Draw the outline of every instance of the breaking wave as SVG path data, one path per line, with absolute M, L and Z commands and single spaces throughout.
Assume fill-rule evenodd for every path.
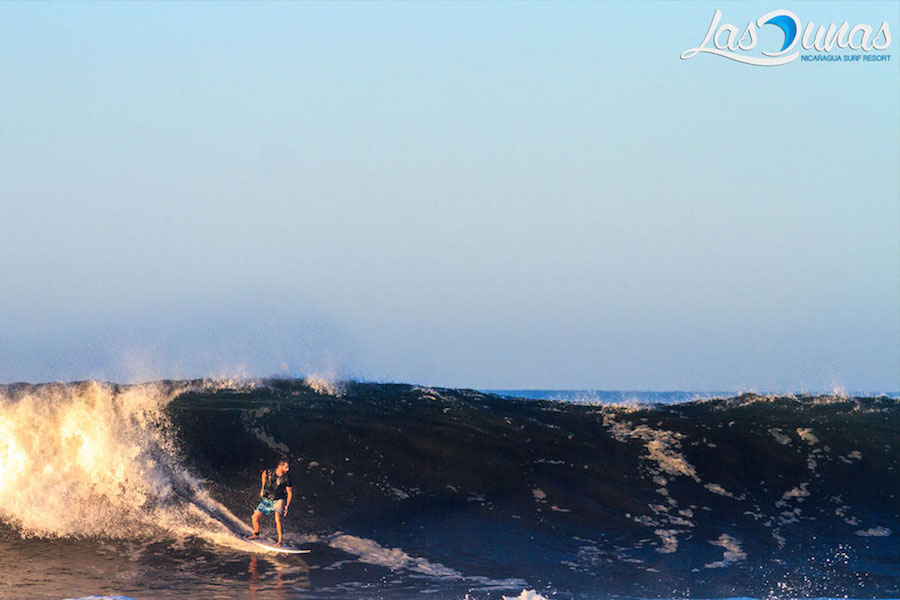
M 667 405 L 602 405 L 504 397 L 468 390 L 435 389 L 395 384 L 366 384 L 311 378 L 296 380 L 162 382 L 131 387 L 94 382 L 0 386 L 0 519 L 22 536 L 49 538 L 197 538 L 215 545 L 236 545 L 254 504 L 259 471 L 281 454 L 291 455 L 301 517 L 288 523 L 295 538 L 328 545 L 366 563 L 442 580 L 457 580 L 545 595 L 555 589 L 575 590 L 578 594 L 659 597 L 690 587 L 707 596 L 767 595 L 788 585 L 794 596 L 860 596 L 861 585 L 874 597 L 890 595 L 900 582 L 897 499 L 900 488 L 900 401 L 887 397 L 745 395 Z

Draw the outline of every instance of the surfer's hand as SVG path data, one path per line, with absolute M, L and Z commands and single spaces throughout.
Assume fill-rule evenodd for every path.
M 285 506 L 282 513 L 282 516 L 286 516 L 288 512 L 288 506 Z

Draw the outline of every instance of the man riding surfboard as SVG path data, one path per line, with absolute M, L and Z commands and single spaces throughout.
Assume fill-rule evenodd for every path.
M 260 494 L 261 500 L 254 511 L 252 516 L 253 534 L 247 539 L 259 539 L 259 519 L 263 514 L 268 515 L 274 514 L 278 538 L 275 546 L 281 546 L 283 538 L 281 518 L 287 515 L 292 499 L 292 483 L 289 475 L 290 465 L 289 458 L 282 456 L 275 468 L 262 471 L 261 476 L 261 487 Z

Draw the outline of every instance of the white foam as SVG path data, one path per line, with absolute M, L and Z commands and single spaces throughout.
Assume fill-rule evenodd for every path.
M 94 595 L 75 599 L 71 598 L 65 600 L 135 600 L 137 599 L 125 596 L 117 595 L 109 595 L 101 596 Z
M 548 599 L 533 590 L 529 590 L 523 589 L 521 593 L 517 596 L 503 596 L 503 600 L 546 600 Z
M 839 517 L 846 523 L 851 526 L 855 526 L 860 524 L 859 520 L 854 516 L 848 514 L 851 506 L 843 505 L 834 510 L 835 515 Z
M 799 486 L 785 492 L 782 497 L 782 500 L 799 499 L 797 500 L 802 501 L 802 499 L 810 496 L 810 492 L 807 490 L 808 482 L 802 482 Z
M 870 528 L 866 530 L 859 530 L 854 533 L 858 536 L 865 537 L 885 537 L 889 536 L 893 533 L 890 529 L 883 526 L 879 526 L 874 528 Z
M 671 475 L 683 475 L 695 480 L 699 481 L 695 468 L 685 459 L 683 455 L 672 447 L 671 438 L 665 438 L 659 439 L 652 439 L 648 441 L 646 445 L 650 459 L 656 461 L 662 470 Z M 665 434 L 670 432 L 657 432 Z
M 770 428 L 768 431 L 772 436 L 779 444 L 786 445 L 791 445 L 791 439 L 787 435 L 783 434 L 779 428 Z
M 734 495 L 718 484 L 710 483 L 704 485 L 704 488 L 711 492 L 722 496 L 734 498 Z
M 357 557 L 360 562 L 385 567 L 393 571 L 406 570 L 422 575 L 436 578 L 466 581 L 478 586 L 482 590 L 506 590 L 528 585 L 525 581 L 519 578 L 495 579 L 483 576 L 464 575 L 453 569 L 427 559 L 410 555 L 398 548 L 387 548 L 372 540 L 338 532 L 327 536 L 308 535 L 302 536 L 302 543 L 326 543 L 330 546 Z
M 321 395 L 327 395 L 337 397 L 342 397 L 346 391 L 346 384 L 338 379 L 335 373 L 325 373 L 323 374 L 311 374 L 304 378 L 304 383 L 314 392 Z
M 459 572 L 438 563 L 433 563 L 423 558 L 411 556 L 399 548 L 386 548 L 372 540 L 345 534 L 337 534 L 328 541 L 329 546 L 357 556 L 360 561 L 385 567 L 394 570 L 405 569 L 431 576 L 454 579 L 462 579 L 463 577 Z
M 250 529 L 204 491 L 201 481 L 181 465 L 163 408 L 176 396 L 189 388 L 157 384 L 118 387 L 107 383 L 92 383 L 48 385 L 0 392 L 0 409 L 0 518 L 18 528 L 23 536 L 62 537 L 68 536 L 141 537 L 164 535 L 203 537 L 215 543 L 233 545 L 241 543 L 231 531 Z
M 843 463 L 848 464 L 853 464 L 854 460 L 858 461 L 862 461 L 862 456 L 861 451 L 855 450 L 848 453 L 846 457 L 844 456 L 840 456 L 838 457 Z
M 604 413 L 603 418 L 604 424 L 615 439 L 623 442 L 630 438 L 635 438 L 644 441 L 647 452 L 647 458 L 655 462 L 662 471 L 675 476 L 682 475 L 699 482 L 695 467 L 680 453 L 682 434 L 666 430 L 654 429 L 646 425 L 633 426 L 632 422 L 624 421 L 616 421 L 610 413 Z
M 653 532 L 660 538 L 663 546 L 656 548 L 657 552 L 667 554 L 676 552 L 678 545 L 676 534 L 680 532 L 676 530 L 670 530 L 658 529 Z
M 739 540 L 727 534 L 722 533 L 717 540 L 713 540 L 708 543 L 724 548 L 723 558 L 721 560 L 706 564 L 704 568 L 723 568 L 746 559 L 746 553 L 742 550 Z
M 257 418 L 269 412 L 268 406 L 262 409 L 257 410 L 243 416 L 244 421 L 247 425 L 247 430 L 265 445 L 269 448 L 280 454 L 290 454 L 290 449 L 286 444 L 279 442 L 263 428 L 254 423 L 253 418 Z
M 806 442 L 810 445 L 814 445 L 819 442 L 818 438 L 812 432 L 812 428 L 797 428 L 796 431 L 799 436 L 802 440 Z

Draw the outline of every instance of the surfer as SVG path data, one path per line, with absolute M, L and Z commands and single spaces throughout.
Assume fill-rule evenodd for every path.
M 262 514 L 269 515 L 274 514 L 278 537 L 276 546 L 281 546 L 283 536 L 281 518 L 287 515 L 292 499 L 292 483 L 289 475 L 290 463 L 287 457 L 282 456 L 275 468 L 262 471 L 261 476 L 261 487 L 260 494 L 261 500 L 252 515 L 253 534 L 247 539 L 259 539 L 259 520 Z

